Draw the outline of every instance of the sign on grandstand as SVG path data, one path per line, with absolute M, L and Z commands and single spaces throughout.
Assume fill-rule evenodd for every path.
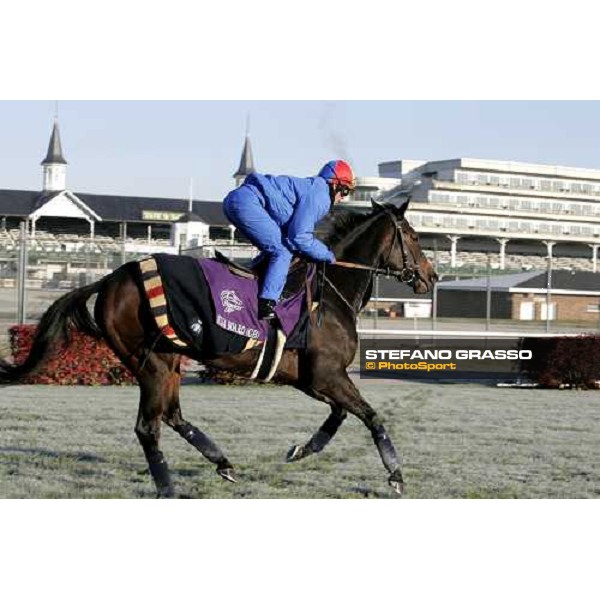
M 181 212 L 159 211 L 154 211 L 142 210 L 142 219 L 150 221 L 176 221 L 186 213 Z

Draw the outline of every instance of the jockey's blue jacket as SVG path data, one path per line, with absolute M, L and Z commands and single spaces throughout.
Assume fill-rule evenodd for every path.
M 330 211 L 331 203 L 327 181 L 322 177 L 299 178 L 287 176 L 276 176 L 251 173 L 241 186 L 228 194 L 223 203 L 223 210 L 228 219 L 264 253 L 268 255 L 269 261 L 266 273 L 259 290 L 259 297 L 278 301 L 283 289 L 293 253 L 299 253 L 317 261 L 335 262 L 335 256 L 328 247 L 314 236 L 315 225 Z

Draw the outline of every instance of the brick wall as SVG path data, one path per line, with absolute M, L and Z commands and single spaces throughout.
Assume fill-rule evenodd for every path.
M 566 295 L 551 295 L 551 303 L 556 305 L 556 321 L 585 322 L 595 324 L 600 323 L 600 312 L 589 312 L 588 307 L 592 305 L 598 307 L 600 304 L 600 296 Z M 542 311 L 542 305 L 546 303 L 546 295 L 538 294 L 528 294 L 514 293 L 512 296 L 512 319 L 520 319 L 521 307 L 521 302 L 534 302 L 534 320 L 540 320 L 543 318 Z

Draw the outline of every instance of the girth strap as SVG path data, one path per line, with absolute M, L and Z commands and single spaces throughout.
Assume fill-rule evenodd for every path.
M 270 327 L 268 336 L 264 343 L 254 369 L 250 377 L 251 380 L 256 380 L 266 382 L 270 381 L 274 375 L 281 360 L 287 338 L 281 329 L 277 327 Z

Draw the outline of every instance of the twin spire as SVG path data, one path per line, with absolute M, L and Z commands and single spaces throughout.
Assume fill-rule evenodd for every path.
M 46 156 L 41 164 L 44 168 L 44 191 L 61 191 L 65 189 L 66 181 L 66 165 L 68 164 L 63 155 L 57 118 L 55 118 Z M 237 186 L 241 185 L 248 175 L 256 171 L 252 151 L 250 138 L 247 130 L 244 145 L 238 169 L 233 175 Z
M 55 118 L 51 136 L 46 157 L 42 162 L 41 165 L 58 164 L 68 164 L 64 158 L 62 152 L 58 122 Z
M 249 135 L 246 135 L 243 151 L 238 169 L 233 176 L 238 186 L 242 184 L 246 177 L 251 173 L 256 171 L 254 163 Z
M 46 157 L 41 164 L 43 167 L 43 191 L 47 193 L 60 192 L 66 190 L 66 168 L 67 162 L 63 157 L 58 124 L 58 120 L 55 118 L 52 132 Z

